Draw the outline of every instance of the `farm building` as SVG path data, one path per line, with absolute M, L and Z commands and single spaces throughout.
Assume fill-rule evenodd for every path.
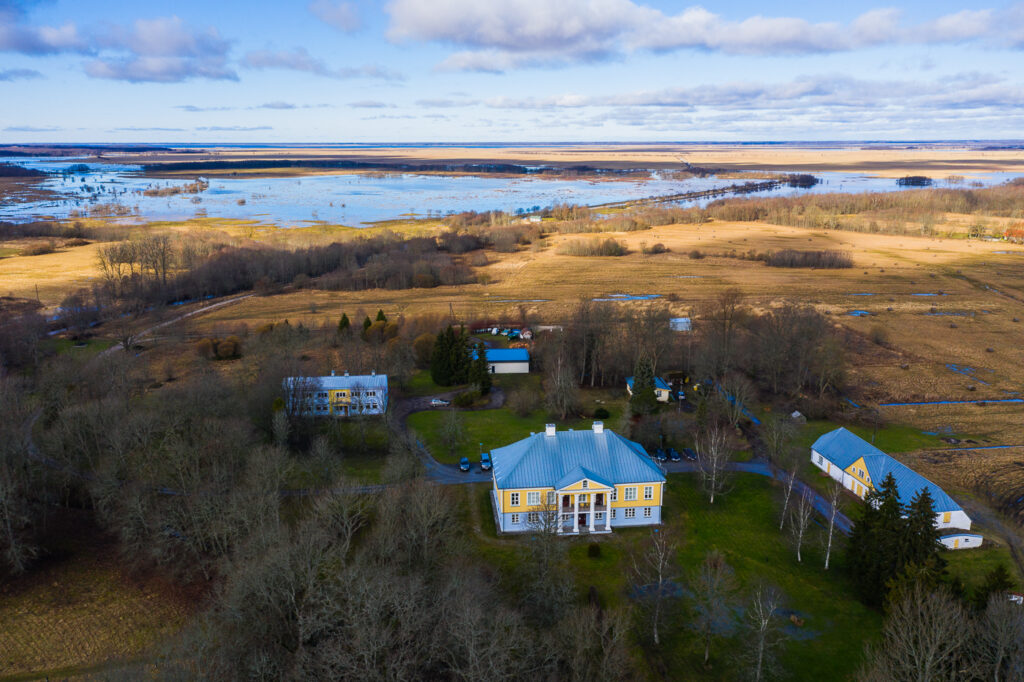
M 529 351 L 524 348 L 494 349 L 487 348 L 485 352 L 489 371 L 494 374 L 529 373 Z M 470 352 L 473 359 L 477 358 L 477 352 L 475 349 Z
M 671 318 L 669 322 L 672 331 L 683 332 L 688 332 L 692 331 L 692 325 L 691 318 L 687 317 L 681 317 L 677 318 Z
M 654 391 L 659 402 L 669 402 L 671 398 L 671 389 L 668 383 L 663 379 L 659 377 L 654 377 Z M 633 389 L 634 377 L 631 376 L 626 379 L 626 385 L 629 395 L 633 396 Z
M 373 372 L 369 375 L 351 375 L 347 372 L 338 377 L 332 370 L 331 376 L 311 377 L 289 377 L 284 380 L 283 385 L 286 395 L 286 401 L 289 411 L 307 416 L 323 416 L 346 417 L 358 415 L 381 415 L 387 410 L 388 390 L 387 375 L 379 375 Z
M 920 490 L 927 489 L 932 497 L 936 514 L 935 524 L 938 529 L 958 529 L 962 531 L 970 530 L 971 520 L 957 503 L 941 488 L 903 464 L 844 428 L 839 428 L 819 437 L 812 446 L 811 461 L 816 466 L 863 499 L 874 487 L 873 482 L 881 482 L 890 472 L 896 480 L 901 503 L 907 505 Z M 947 548 L 956 549 L 980 546 L 982 539 L 980 535 L 963 532 L 952 532 L 942 536 L 941 541 Z
M 552 530 L 560 534 L 607 533 L 616 527 L 660 524 L 665 475 L 640 445 L 604 428 L 603 423 L 598 421 L 588 430 L 557 431 L 555 424 L 547 424 L 545 431 L 492 451 L 492 498 L 499 530 L 505 532 Z

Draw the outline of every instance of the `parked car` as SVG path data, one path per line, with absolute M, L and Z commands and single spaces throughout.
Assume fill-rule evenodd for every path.
M 664 449 L 659 447 L 655 452 L 655 456 L 658 461 L 662 462 L 666 461 L 668 457 L 667 453 Z
M 687 460 L 696 461 L 697 457 L 695 451 L 690 448 L 683 448 L 683 452 Z
M 488 452 L 487 454 L 486 452 L 481 454 L 480 466 L 483 471 L 489 471 L 492 467 L 491 459 Z
M 437 398 L 433 398 L 430 402 L 431 407 L 440 407 L 447 406 L 451 403 L 449 401 Z
M 679 452 L 674 448 L 669 448 L 669 458 L 671 462 L 680 462 L 682 458 Z
M 471 469 L 471 465 L 470 460 L 466 457 L 462 457 L 459 463 L 459 467 L 461 471 L 465 472 L 469 472 Z

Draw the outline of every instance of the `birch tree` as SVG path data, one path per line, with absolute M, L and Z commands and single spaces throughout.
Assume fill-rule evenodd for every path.
M 810 488 L 805 486 L 801 491 L 790 514 L 791 522 L 790 531 L 795 545 L 798 562 L 802 562 L 801 549 L 807 531 L 812 521 L 814 512 L 814 494 Z
M 648 541 L 638 555 L 634 555 L 632 559 L 633 574 L 636 587 L 644 592 L 644 604 L 648 612 L 651 624 L 653 641 L 656 646 L 660 645 L 660 637 L 659 628 L 664 615 L 665 603 L 671 595 L 677 549 L 677 545 L 666 528 L 652 528 Z
M 697 454 L 697 463 L 703 489 L 709 497 L 709 502 L 713 505 L 716 495 L 725 495 L 732 481 L 727 468 L 732 456 L 729 432 L 720 424 L 716 422 L 706 427 L 695 439 Z
M 695 577 L 690 583 L 696 604 L 697 625 L 704 639 L 704 666 L 709 667 L 712 638 L 717 628 L 721 628 L 731 613 L 730 604 L 736 589 L 736 583 L 733 571 L 720 551 L 714 549 L 706 554 Z
M 775 650 L 780 642 L 779 613 L 782 603 L 782 593 L 775 587 L 761 584 L 756 587 L 748 605 L 746 615 L 748 622 L 751 644 L 749 651 L 751 672 L 751 678 L 757 682 L 766 679 L 775 667 Z
M 832 479 L 830 481 L 827 500 L 830 506 L 826 550 L 824 565 L 825 570 L 829 569 L 835 526 L 835 519 L 839 512 L 839 508 L 842 501 L 842 496 L 843 486 L 839 481 Z

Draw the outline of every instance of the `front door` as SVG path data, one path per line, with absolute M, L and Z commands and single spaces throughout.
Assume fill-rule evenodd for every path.
M 587 524 L 586 518 L 586 514 L 582 513 L 581 512 L 578 516 L 578 525 L 581 527 L 585 527 Z
M 595 495 L 595 506 L 602 505 L 604 504 L 604 494 L 602 493 L 598 493 L 596 494 Z

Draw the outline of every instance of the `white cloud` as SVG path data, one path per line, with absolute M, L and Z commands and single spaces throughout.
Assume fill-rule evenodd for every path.
M 4 70 L 0 70 L 0 81 L 29 80 L 42 78 L 42 74 L 40 72 L 33 69 L 8 69 Z
M 245 66 L 255 69 L 283 69 L 304 72 L 319 76 L 337 79 L 366 78 L 388 80 L 403 80 L 402 74 L 378 65 L 369 64 L 356 67 L 331 68 L 321 60 L 310 55 L 304 47 L 297 47 L 290 50 L 259 50 L 247 52 L 242 61 Z
M 357 30 L 360 25 L 360 21 L 357 9 L 352 3 L 343 1 L 335 2 L 331 0 L 314 0 L 308 6 L 309 11 L 316 17 L 335 28 L 345 32 L 351 32 Z
M 398 42 L 433 42 L 459 48 L 439 65 L 441 69 L 498 72 L 526 66 L 548 66 L 605 59 L 638 50 L 663 51 L 694 49 L 730 54 L 791 55 L 839 52 L 892 44 L 953 44 L 965 41 L 979 41 L 996 48 L 1024 42 L 1024 4 L 999 12 L 990 9 L 964 10 L 922 23 L 908 25 L 899 9 L 876 9 L 865 12 L 849 23 L 813 22 L 797 17 L 755 15 L 734 22 L 697 5 L 672 15 L 630 0 L 506 0 L 502 2 L 480 2 L 476 0 L 392 0 L 387 9 L 390 16 L 389 39 Z

